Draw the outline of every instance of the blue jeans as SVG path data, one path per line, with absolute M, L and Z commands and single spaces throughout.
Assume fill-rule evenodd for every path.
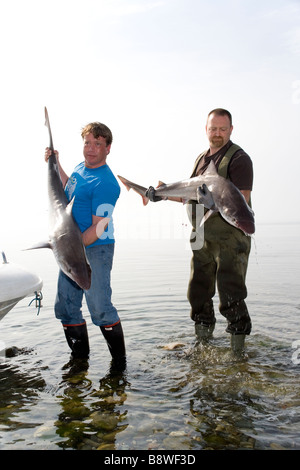
M 74 282 L 61 271 L 59 272 L 57 293 L 55 303 L 55 316 L 65 325 L 76 325 L 84 322 L 82 314 L 82 301 L 84 293 L 92 321 L 96 326 L 112 326 L 120 321 L 117 310 L 113 305 L 111 301 L 111 296 L 112 292 L 111 287 L 110 278 L 113 261 L 114 249 L 114 243 L 110 244 L 94 246 L 86 249 L 87 258 L 91 266 L 92 274 L 90 290 L 84 291 Z

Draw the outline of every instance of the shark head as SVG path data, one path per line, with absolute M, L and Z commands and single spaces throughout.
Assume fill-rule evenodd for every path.
M 91 285 L 91 270 L 90 265 L 86 262 L 76 262 L 72 263 L 68 262 L 64 262 L 62 261 L 60 265 L 63 272 L 83 290 L 88 290 Z
M 216 208 L 227 222 L 233 226 L 243 231 L 247 235 L 252 235 L 255 231 L 255 226 L 254 213 L 248 204 L 244 196 L 241 192 L 230 180 L 218 175 L 214 162 L 211 161 L 205 173 L 207 179 L 208 193 L 212 190 L 213 201 L 215 202 Z
M 235 209 L 231 206 L 229 211 L 227 207 L 220 211 L 221 216 L 229 223 L 233 226 L 243 231 L 247 235 L 253 235 L 255 231 L 255 226 L 254 213 L 250 207 L 246 204 L 241 205 L 237 203 Z
M 241 217 L 237 224 L 237 228 L 238 228 L 244 232 L 246 236 L 247 235 L 250 236 L 254 234 L 255 232 L 255 226 L 254 217 L 248 217 L 244 219 L 242 218 Z

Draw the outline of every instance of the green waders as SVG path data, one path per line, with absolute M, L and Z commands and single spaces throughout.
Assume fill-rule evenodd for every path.
M 208 218 L 204 227 L 204 243 L 201 249 L 194 250 L 191 262 L 191 272 L 188 290 L 188 297 L 191 307 L 191 317 L 194 322 L 197 336 L 207 339 L 207 332 L 211 335 L 216 320 L 214 312 L 213 299 L 217 287 L 219 298 L 219 311 L 227 319 L 228 325 L 226 331 L 232 334 L 231 340 L 232 348 L 234 352 L 243 348 L 243 336 L 251 333 L 251 321 L 244 298 L 248 297 L 245 283 L 248 261 L 251 245 L 251 239 L 242 232 L 229 224 L 217 213 Z M 228 161 L 222 165 L 222 176 L 225 176 L 230 158 L 225 154 L 224 159 Z

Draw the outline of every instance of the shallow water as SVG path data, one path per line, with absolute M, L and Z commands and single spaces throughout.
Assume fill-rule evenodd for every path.
M 300 449 L 300 327 L 299 322 L 300 225 L 258 227 L 253 244 L 248 274 L 248 307 L 253 321 L 253 331 L 247 342 L 247 355 L 239 360 L 232 356 L 225 321 L 218 312 L 213 342 L 205 346 L 196 344 L 193 325 L 189 318 L 189 307 L 186 296 L 191 254 L 184 239 L 157 241 L 153 240 L 133 241 L 120 240 L 116 248 L 113 276 L 113 298 L 122 319 L 128 355 L 128 366 L 124 373 L 110 374 L 110 356 L 99 329 L 92 324 L 84 305 L 90 338 L 91 356 L 87 364 L 71 364 L 62 328 L 52 313 L 56 287 L 57 266 L 51 252 L 16 252 L 12 249 L 7 252 L 10 261 L 26 265 L 39 272 L 44 281 L 42 308 L 38 316 L 33 306 L 28 307 L 29 299 L 21 301 L 0 323 L 0 337 L 12 357 L 0 357 L 0 449 L 186 450 L 217 449 Z M 164 349 L 165 344 L 180 342 L 179 347 L 173 350 Z

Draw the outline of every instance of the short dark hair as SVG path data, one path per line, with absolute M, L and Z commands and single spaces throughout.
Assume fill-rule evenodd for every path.
M 230 124 L 231 127 L 232 125 L 232 117 L 231 113 L 227 110 L 222 108 L 217 108 L 213 110 L 208 114 L 208 116 L 207 120 L 211 114 L 216 114 L 218 116 L 225 116 L 225 115 L 229 118 Z
M 107 146 L 111 144 L 113 140 L 112 132 L 111 131 L 105 124 L 98 122 L 94 122 L 86 125 L 82 130 L 81 135 L 83 139 L 87 134 L 92 133 L 95 139 L 96 138 L 102 137 L 105 139 L 106 143 Z

